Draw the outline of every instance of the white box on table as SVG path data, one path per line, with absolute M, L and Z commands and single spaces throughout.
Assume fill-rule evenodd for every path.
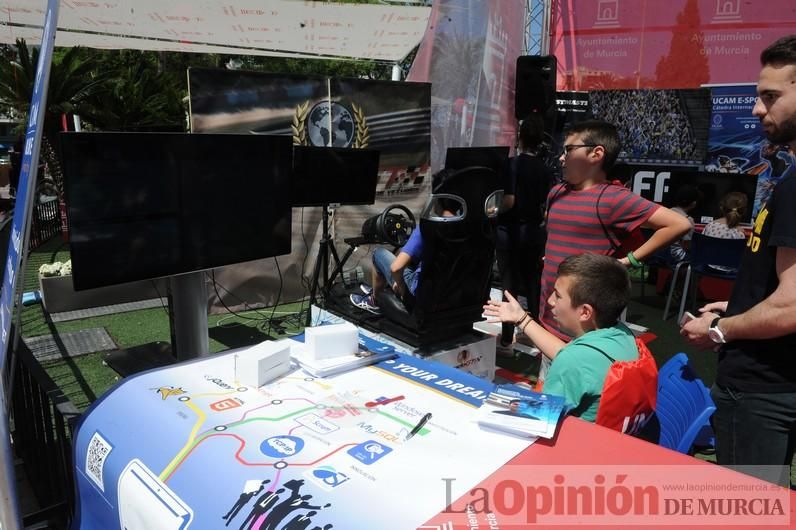
M 284 341 L 279 342 L 264 342 L 256 345 L 236 355 L 236 379 L 244 385 L 258 388 L 290 371 L 290 345 Z
M 359 348 L 359 341 L 358 328 L 352 323 L 344 322 L 342 323 L 311 327 L 305 328 L 305 347 L 310 357 L 316 360 L 327 359 L 350 355 L 356 353 Z

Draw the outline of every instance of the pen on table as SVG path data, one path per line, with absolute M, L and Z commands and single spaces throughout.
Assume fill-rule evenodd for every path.
M 427 413 L 423 415 L 417 424 L 408 434 L 405 439 L 406 442 L 419 432 L 427 422 L 431 419 L 432 415 L 431 413 Z

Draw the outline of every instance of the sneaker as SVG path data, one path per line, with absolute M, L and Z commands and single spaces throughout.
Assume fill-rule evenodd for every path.
M 373 292 L 373 289 L 369 284 L 365 283 L 359 283 L 359 288 L 362 293 L 367 296 L 371 296 Z
M 379 307 L 374 304 L 371 296 L 369 295 L 351 294 L 349 297 L 350 301 L 354 306 L 359 308 L 370 312 L 376 314 L 380 313 Z

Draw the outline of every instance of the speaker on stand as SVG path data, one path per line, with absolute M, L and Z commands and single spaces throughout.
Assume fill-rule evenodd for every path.
M 551 55 L 543 56 L 531 55 L 517 57 L 516 65 L 515 88 L 515 118 L 519 121 L 523 120 L 528 116 L 535 113 L 539 114 L 543 117 L 545 130 L 548 137 L 552 138 L 557 116 L 556 109 L 556 86 L 557 64 L 556 57 Z M 514 324 L 505 322 L 502 326 L 501 340 L 502 346 L 508 346 L 514 339 Z M 528 305 L 538 304 L 538 300 L 527 300 Z
M 517 58 L 515 84 L 515 116 L 517 120 L 521 120 L 531 113 L 540 113 L 546 116 L 551 109 L 554 116 L 556 95 L 556 80 L 557 64 L 555 56 L 532 56 L 521 56 Z

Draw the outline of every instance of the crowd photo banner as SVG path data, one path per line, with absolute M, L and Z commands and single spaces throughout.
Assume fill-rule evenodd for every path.
M 677 90 L 594 90 L 589 92 L 590 109 L 594 118 L 604 120 L 617 126 L 621 143 L 620 160 L 660 163 L 702 164 L 707 154 L 708 134 L 710 111 L 710 92 L 706 89 L 681 89 Z
M 696 88 L 704 84 L 756 82 L 759 71 L 759 54 L 769 44 L 782 36 L 796 32 L 796 15 L 792 0 L 671 0 L 664 2 L 657 0 L 552 0 L 551 51 L 558 59 L 558 89 L 577 90 L 631 88 Z
M 189 76 L 191 130 L 195 133 L 248 133 L 292 136 L 294 145 L 323 146 L 376 149 L 381 153 L 375 205 L 371 206 L 344 206 L 337 209 L 332 217 L 331 228 L 335 244 L 341 254 L 345 247 L 344 238 L 358 236 L 364 220 L 384 210 L 391 203 L 401 203 L 417 214 L 424 205 L 430 190 L 430 86 L 426 83 L 414 83 L 253 72 L 230 70 L 190 69 Z M 227 307 L 240 307 L 243 303 L 274 304 L 281 283 L 281 301 L 298 300 L 306 294 L 306 279 L 311 275 L 321 234 L 321 207 L 293 208 L 292 254 L 278 258 L 281 276 L 270 259 L 228 266 L 214 271 L 218 284 L 235 293 L 233 298 L 225 300 Z M 370 267 L 371 247 L 360 250 L 346 265 L 345 271 L 361 266 L 366 272 Z M 223 311 L 215 291 L 211 289 L 211 310 Z

